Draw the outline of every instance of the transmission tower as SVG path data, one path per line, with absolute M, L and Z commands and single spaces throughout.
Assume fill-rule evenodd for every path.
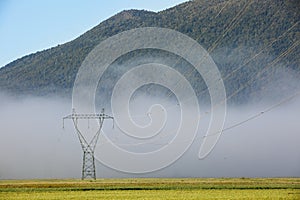
M 80 142 L 83 151 L 83 155 L 82 176 L 82 180 L 85 179 L 89 178 L 96 179 L 96 175 L 95 160 L 94 153 L 97 143 L 102 127 L 103 123 L 105 119 L 114 119 L 111 116 L 104 114 L 104 110 L 103 108 L 100 114 L 76 114 L 74 108 L 71 114 L 63 118 L 63 125 L 65 119 L 72 119 L 74 126 Z M 78 120 L 90 120 L 93 119 L 98 120 L 98 125 L 97 130 L 95 134 L 89 142 L 86 138 L 85 138 L 83 133 L 79 130 L 78 124 Z

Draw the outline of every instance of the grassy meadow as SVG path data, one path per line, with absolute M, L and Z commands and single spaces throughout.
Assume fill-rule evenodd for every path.
M 180 179 L 176 178 L 172 179 L 158 178 L 145 178 L 141 179 L 113 179 L 81 180 L 70 179 L 54 180 L 0 180 L 0 199 L 3 200 L 31 199 L 35 200 L 46 199 L 70 199 L 74 200 L 97 199 L 142 199 L 146 200 L 167 199 L 300 199 L 300 178 L 186 178 Z

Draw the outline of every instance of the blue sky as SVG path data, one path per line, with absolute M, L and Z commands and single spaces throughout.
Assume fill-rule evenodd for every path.
M 125 9 L 142 9 L 154 11 L 160 11 L 188 0 L 99 0 L 42 0 L 0 0 L 0 61 L 0 67 L 1 67 L 16 59 L 28 54 L 32 53 L 58 45 L 74 39 L 85 32 L 98 24 L 102 21 Z

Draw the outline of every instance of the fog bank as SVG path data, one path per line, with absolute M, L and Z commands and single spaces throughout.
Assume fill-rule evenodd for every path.
M 209 156 L 202 160 L 198 160 L 198 151 L 204 134 L 202 125 L 193 145 L 181 158 L 170 166 L 156 172 L 134 175 L 116 171 L 105 166 L 97 161 L 97 177 L 201 177 L 265 177 L 300 176 L 300 151 L 299 147 L 300 135 L 300 98 L 291 101 L 255 119 L 223 133 L 218 143 Z M 22 99 L 16 99 L 2 95 L 0 109 L 0 179 L 58 178 L 81 178 L 82 151 L 71 121 L 65 121 L 65 129 L 62 129 L 62 117 L 70 113 L 71 104 L 67 99 L 53 98 L 39 98 L 35 97 Z M 228 108 L 225 128 L 244 120 L 268 107 L 268 102 L 260 105 L 252 105 L 233 107 Z M 111 129 L 111 123 L 105 126 L 105 130 L 112 130 L 107 134 L 114 134 L 115 129 Z M 142 146 L 131 148 L 133 151 L 138 148 L 142 151 L 149 148 L 150 142 L 147 148 Z M 116 137 L 115 143 L 124 143 L 123 137 Z M 204 113 L 201 118 L 204 122 L 208 121 Z M 172 115 L 168 115 L 169 119 L 172 123 Z

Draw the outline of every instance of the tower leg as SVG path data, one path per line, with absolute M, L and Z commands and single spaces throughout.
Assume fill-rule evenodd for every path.
M 84 149 L 83 159 L 82 176 L 82 180 L 85 179 L 90 178 L 96 180 L 96 171 L 95 166 L 94 151 L 90 150 L 91 149 L 86 149 L 85 151 Z

